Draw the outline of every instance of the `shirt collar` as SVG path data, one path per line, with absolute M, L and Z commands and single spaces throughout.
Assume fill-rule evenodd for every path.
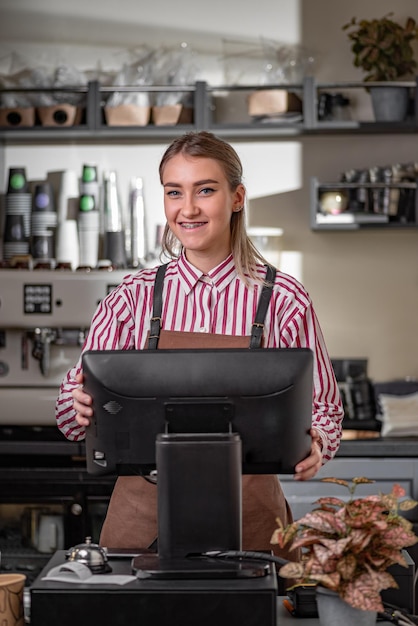
M 207 274 L 211 281 L 218 291 L 224 290 L 237 275 L 232 253 L 227 258 L 214 268 Z M 201 270 L 199 270 L 189 262 L 183 251 L 177 262 L 177 269 L 180 283 L 186 294 L 190 293 L 204 274 Z

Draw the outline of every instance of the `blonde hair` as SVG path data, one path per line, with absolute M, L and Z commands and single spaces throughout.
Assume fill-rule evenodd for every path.
M 241 161 L 238 155 L 231 145 L 207 131 L 189 132 L 175 139 L 166 150 L 161 160 L 159 168 L 160 181 L 163 185 L 163 175 L 164 169 L 169 160 L 179 154 L 183 154 L 194 157 L 201 157 L 214 159 L 220 164 L 228 181 L 231 191 L 235 191 L 242 182 L 243 169 Z M 246 232 L 245 206 L 239 211 L 232 213 L 230 225 L 231 231 L 231 249 L 238 275 L 248 284 L 248 277 L 257 282 L 262 282 L 257 273 L 256 266 L 257 262 L 266 264 L 267 262 L 251 241 Z M 170 258 L 178 258 L 183 250 L 181 245 L 166 223 L 162 238 L 162 254 Z

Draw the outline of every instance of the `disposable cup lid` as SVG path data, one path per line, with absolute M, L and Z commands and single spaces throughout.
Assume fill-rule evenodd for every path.
M 92 182 L 97 180 L 97 167 L 92 165 L 85 165 L 83 166 L 82 175 L 82 182 Z
M 95 209 L 95 201 L 94 196 L 88 195 L 83 195 L 80 197 L 79 208 L 81 212 L 86 212 L 91 211 Z
M 12 189 L 16 191 L 19 190 L 19 191 L 25 189 L 26 185 L 26 181 L 25 176 L 21 173 L 15 173 L 10 176 L 9 182 L 9 186 L 11 190 Z

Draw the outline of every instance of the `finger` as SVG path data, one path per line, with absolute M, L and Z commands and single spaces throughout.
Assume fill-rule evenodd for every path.
M 88 406 L 83 403 L 76 400 L 74 400 L 73 406 L 77 413 L 83 417 L 84 417 L 88 418 L 92 416 L 93 412 L 92 408 Z
M 80 402 L 78 403 L 83 404 L 89 407 L 92 403 L 92 399 L 90 395 L 84 392 L 82 388 L 78 387 L 74 389 L 73 389 L 72 393 L 74 400 Z
M 314 476 L 319 470 L 322 464 L 320 455 L 319 454 L 319 450 L 315 450 L 310 456 L 305 459 L 295 467 L 295 477 L 299 480 L 306 480 L 306 479 Z
M 76 420 L 79 425 L 85 427 L 89 426 L 90 422 L 90 420 L 86 417 L 79 413 L 77 413 L 76 416 Z

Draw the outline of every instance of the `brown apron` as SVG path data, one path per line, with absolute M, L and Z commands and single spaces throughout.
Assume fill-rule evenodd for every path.
M 148 548 L 157 538 L 157 486 L 143 477 L 131 476 L 124 476 L 117 479 L 109 504 L 100 539 L 100 544 L 109 548 Z M 278 517 L 286 524 L 292 521 L 292 515 L 278 479 L 277 475 L 242 475 L 242 550 L 273 550 L 276 555 L 296 561 L 299 554 L 280 550 L 270 542 Z M 249 336 L 228 336 L 216 334 L 159 330 L 158 348 L 165 349 L 221 348 L 249 348 Z

